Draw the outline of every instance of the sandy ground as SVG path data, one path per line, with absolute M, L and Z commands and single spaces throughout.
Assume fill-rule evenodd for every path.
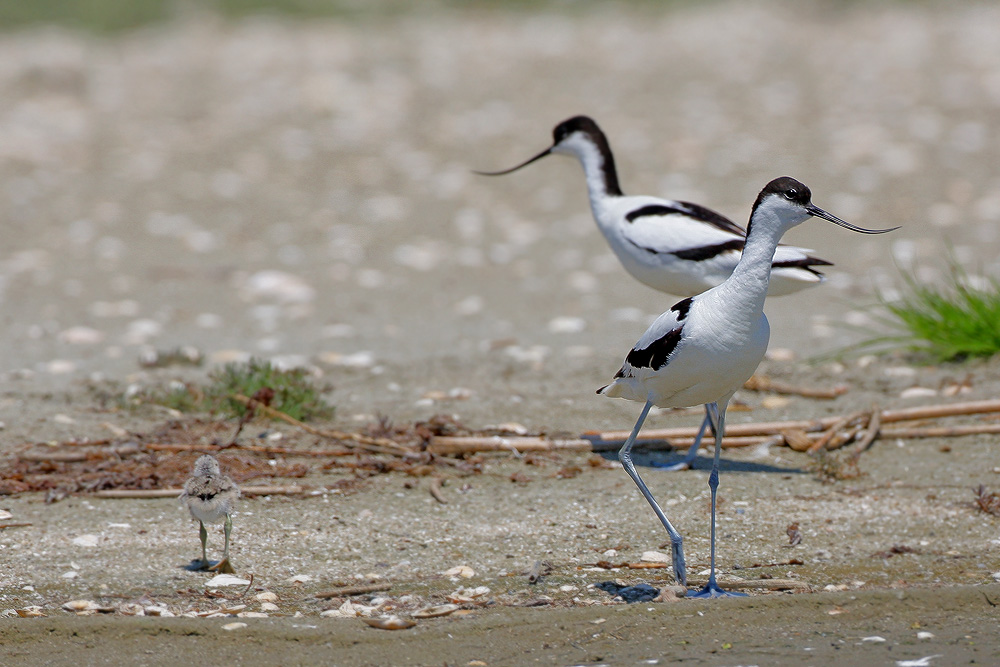
M 313 368 L 332 388 L 337 428 L 354 429 L 383 414 L 399 424 L 451 412 L 473 427 L 512 422 L 544 434 L 630 427 L 639 406 L 595 396 L 649 320 L 673 301 L 631 281 L 593 228 L 577 166 L 554 158 L 508 179 L 477 179 L 469 169 L 507 167 L 547 146 L 552 125 L 577 112 L 593 115 L 611 136 L 625 190 L 700 201 L 742 221 L 758 188 L 783 172 L 810 184 L 817 204 L 861 226 L 904 225 L 888 237 L 862 238 L 817 222 L 801 226 L 787 239 L 835 262 L 823 287 L 768 302 L 775 354 L 761 369 L 777 380 L 850 389 L 832 402 L 743 392 L 729 423 L 811 417 L 996 396 L 997 363 L 917 368 L 901 357 L 806 361 L 875 332 L 870 306 L 898 285 L 896 261 L 930 280 L 944 269 L 944 244 L 976 274 L 994 272 L 1000 200 L 1000 58 L 994 5 L 853 7 L 713 4 L 703 9 L 417 15 L 362 23 L 253 21 L 226 23 L 208 17 L 101 39 L 50 29 L 0 35 L 0 330 L 3 336 L 0 450 L 9 455 L 27 443 L 149 432 L 171 417 L 161 411 L 121 409 L 121 395 L 174 380 L 201 380 L 212 365 L 253 355 Z M 207 575 L 182 569 L 198 553 L 197 531 L 173 500 L 113 501 L 76 496 L 49 505 L 30 493 L 0 502 L 24 527 L 0 530 L 0 654 L 26 664 L 164 663 L 203 656 L 278 664 L 661 663 L 677 658 L 704 664 L 883 664 L 935 655 L 930 665 L 997 662 L 998 520 L 974 509 L 972 488 L 998 484 L 994 437 L 882 442 L 862 457 L 861 477 L 826 485 L 806 470 L 810 458 L 779 447 L 726 453 L 722 474 L 719 565 L 726 576 L 797 578 L 810 592 L 754 594 L 749 600 L 615 605 L 589 585 L 612 578 L 665 585 L 665 570 L 594 570 L 597 560 L 634 562 L 666 538 L 621 469 L 591 466 L 586 455 L 485 457 L 481 475 L 448 475 L 443 505 L 431 498 L 426 477 L 373 476 L 350 493 L 246 499 L 235 519 L 233 558 L 240 575 L 254 574 L 254 584 L 206 595 Z M 642 468 L 686 538 L 690 573 L 700 576 L 709 561 L 705 460 L 697 471 L 674 474 Z M 392 586 L 357 602 L 403 613 L 464 595 L 466 610 L 395 633 L 319 614 L 344 602 L 314 596 L 332 586 L 376 582 Z M 268 618 L 75 617 L 59 607 L 71 599 L 161 608 L 177 614 L 239 603 L 260 611 L 262 591 L 278 596 Z M 208 358 L 202 370 L 142 369 L 141 354 L 191 344 Z M 698 412 L 653 414 L 649 426 L 695 425 Z M 312 442 L 291 428 L 254 425 L 299 446 Z M 525 575 L 538 559 L 553 572 L 533 587 Z M 331 486 L 345 475 L 315 471 L 308 483 Z M 789 549 L 786 527 L 799 523 L 803 542 Z M 33 605 L 47 616 L 21 619 L 12 611 Z M 463 564 L 475 573 L 468 579 L 442 574 Z

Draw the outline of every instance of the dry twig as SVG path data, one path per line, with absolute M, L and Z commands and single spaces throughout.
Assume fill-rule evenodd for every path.
M 321 599 L 327 599 L 339 597 L 347 597 L 377 592 L 387 591 L 391 589 L 391 584 L 374 584 L 346 586 L 340 587 L 322 592 L 316 593 L 315 597 Z
M 148 489 L 144 490 L 134 489 L 108 489 L 95 492 L 91 495 L 99 498 L 116 499 L 143 499 L 167 497 L 177 497 L 183 489 L 169 489 Z M 240 492 L 244 495 L 296 495 L 304 492 L 305 487 L 298 485 L 290 485 L 288 486 L 245 486 L 240 488 Z
M 829 389 L 805 387 L 788 384 L 773 380 L 767 376 L 753 375 L 744 385 L 744 389 L 752 391 L 758 391 L 800 396 L 808 398 L 827 399 L 832 399 L 844 394 L 848 391 L 848 387 L 841 384 Z

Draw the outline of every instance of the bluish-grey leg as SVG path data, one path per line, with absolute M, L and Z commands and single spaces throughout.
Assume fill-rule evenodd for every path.
M 718 471 L 722 440 L 725 428 L 725 418 L 728 402 L 728 398 L 722 402 L 721 410 L 716 403 L 710 404 L 710 408 L 716 428 L 715 448 L 713 466 L 709 478 L 709 484 L 711 491 L 711 534 L 710 557 L 710 577 L 708 583 L 702 590 L 688 596 L 696 598 L 712 598 L 734 596 L 747 596 L 743 593 L 726 591 L 719 587 L 716 581 L 716 512 L 717 490 L 719 483 L 719 476 Z
M 676 580 L 682 585 L 686 585 L 686 571 L 683 550 L 683 539 L 677 530 L 673 527 L 637 472 L 632 460 L 630 451 L 646 417 L 652 405 L 652 401 L 647 401 L 629 437 L 619 451 L 618 456 L 624 468 L 652 508 L 670 536 L 673 567 Z
M 708 427 L 711 425 L 714 433 L 716 426 L 712 420 L 708 405 L 705 405 L 706 414 L 693 443 L 684 458 L 679 462 L 660 468 L 662 470 L 667 472 L 685 470 L 692 468 L 693 463 L 697 457 L 697 453 L 700 447 L 702 439 Z

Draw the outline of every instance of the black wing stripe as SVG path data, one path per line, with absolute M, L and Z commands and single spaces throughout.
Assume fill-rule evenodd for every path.
M 653 216 L 682 215 L 706 223 L 723 231 L 745 237 L 745 230 L 727 218 L 708 208 L 689 202 L 675 202 L 671 204 L 652 204 L 641 207 L 626 214 L 625 218 L 630 224 L 640 217 Z
M 745 237 L 746 233 L 744 229 L 726 217 L 710 209 L 695 203 L 687 202 L 677 202 L 689 209 L 688 214 L 692 217 L 725 231 L 741 235 Z
M 773 262 L 773 267 L 790 268 L 800 268 L 817 273 L 812 267 L 817 266 L 832 266 L 833 262 L 809 256 L 802 259 Z
M 646 367 L 657 370 L 666 365 L 669 357 L 680 341 L 682 336 L 682 327 L 678 327 L 671 330 L 644 349 L 632 349 L 626 357 L 626 362 L 634 368 L 641 368 Z
M 649 216 L 661 216 L 675 214 L 688 215 L 687 211 L 681 208 L 658 204 L 651 204 L 636 209 L 626 214 L 625 219 L 630 223 L 639 218 Z
M 723 243 L 707 246 L 700 246 L 682 250 L 675 251 L 670 253 L 682 260 L 697 261 L 704 261 L 715 257 L 723 253 L 733 251 L 742 252 L 744 247 L 744 239 L 735 239 Z

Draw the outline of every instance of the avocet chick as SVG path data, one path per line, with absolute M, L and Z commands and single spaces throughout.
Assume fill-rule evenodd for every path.
M 180 499 L 190 512 L 193 518 L 199 520 L 202 551 L 201 561 L 192 561 L 193 569 L 205 569 L 225 573 L 233 573 L 234 570 L 229 561 L 228 553 L 230 536 L 232 525 L 231 515 L 236 501 L 240 496 L 240 491 L 231 478 L 222 474 L 217 459 L 210 455 L 203 455 L 196 461 L 192 475 L 185 484 Z M 206 557 L 207 533 L 205 523 L 216 523 L 224 519 L 225 546 L 222 559 L 213 565 Z

